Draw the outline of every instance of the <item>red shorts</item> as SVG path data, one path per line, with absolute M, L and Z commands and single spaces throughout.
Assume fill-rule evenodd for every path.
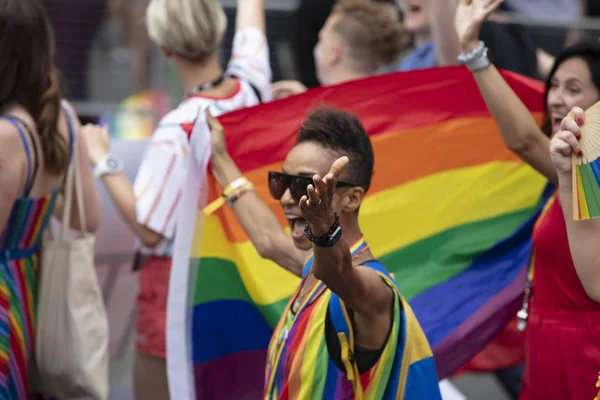
M 139 282 L 140 286 L 137 301 L 136 344 L 138 352 L 166 359 L 166 323 L 167 301 L 172 258 L 150 256 L 144 261 L 140 270 L 139 277 Z

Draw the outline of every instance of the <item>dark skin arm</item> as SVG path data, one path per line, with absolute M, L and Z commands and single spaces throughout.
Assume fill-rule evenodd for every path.
M 348 309 L 352 311 L 354 318 L 354 327 L 356 331 L 356 342 L 366 347 L 378 348 L 383 345 L 390 327 L 392 304 L 394 297 L 392 290 L 382 279 L 377 272 L 367 267 L 353 265 L 348 243 L 342 238 L 331 248 L 313 246 L 314 256 L 312 271 L 315 277 L 325 283 L 329 289 L 339 296 Z M 341 172 L 345 168 L 349 161 L 347 157 L 342 157 L 335 161 L 327 175 L 323 178 L 317 175 L 313 177 L 314 184 L 308 187 L 308 197 L 304 195 L 300 202 L 300 209 L 303 217 L 310 223 L 312 231 L 315 236 L 323 236 L 329 231 L 335 220 L 332 201 L 337 181 Z

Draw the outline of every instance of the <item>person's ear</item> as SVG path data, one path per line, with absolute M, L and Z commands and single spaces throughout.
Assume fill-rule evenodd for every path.
M 365 196 L 365 190 L 361 187 L 353 187 L 345 190 L 342 201 L 342 210 L 347 213 L 352 213 L 357 211 L 360 207 L 362 203 Z

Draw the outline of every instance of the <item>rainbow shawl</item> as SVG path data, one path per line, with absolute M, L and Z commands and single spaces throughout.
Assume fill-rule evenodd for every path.
M 393 324 L 388 340 L 377 363 L 367 371 L 360 374 L 350 355 L 355 351 L 352 324 L 346 309 L 339 297 L 326 288 L 322 282 L 317 282 L 296 314 L 291 313 L 290 308 L 298 292 L 291 298 L 272 337 L 267 358 L 265 389 L 265 399 L 321 399 L 325 400 L 362 399 L 386 400 L 399 399 L 416 399 L 441 400 L 432 352 L 425 336 L 412 310 L 402 297 L 396 283 L 379 261 L 371 261 L 363 265 L 374 269 L 394 291 L 395 302 Z M 341 371 L 330 357 L 325 338 L 325 322 L 328 311 L 340 343 L 341 358 L 346 371 Z M 305 266 L 304 280 L 312 264 L 312 257 Z
M 394 276 L 431 345 L 439 378 L 447 377 L 477 353 L 516 315 L 521 303 L 531 242 L 531 229 L 541 207 L 540 200 L 546 180 L 506 148 L 467 68 L 451 67 L 383 75 L 331 87 L 314 89 L 304 94 L 223 115 L 219 118 L 225 129 L 229 154 L 285 227 L 287 223 L 279 204 L 268 196 L 267 170 L 280 170 L 285 157 L 294 144 L 299 126 L 307 111 L 322 103 L 333 104 L 358 115 L 371 138 L 375 154 L 375 169 L 371 189 L 362 206 L 359 222 L 374 254 Z M 181 209 L 177 232 L 193 232 L 191 250 L 176 254 L 171 277 L 167 329 L 169 378 L 173 397 L 179 399 L 261 398 L 268 345 L 275 327 L 300 279 L 258 255 L 232 211 L 226 207 L 203 219 L 204 201 L 194 203 L 190 209 Z M 543 84 L 506 72 L 505 79 L 540 123 L 543 112 Z M 221 195 L 217 185 L 209 174 L 206 201 L 212 201 Z

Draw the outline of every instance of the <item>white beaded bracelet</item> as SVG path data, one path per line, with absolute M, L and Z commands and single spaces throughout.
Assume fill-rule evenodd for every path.
M 476 71 L 487 68 L 491 63 L 488 57 L 488 49 L 485 45 L 483 41 L 479 41 L 478 46 L 468 54 L 462 53 L 459 55 L 458 60 L 460 63 L 464 64 L 468 67 L 470 71 Z

